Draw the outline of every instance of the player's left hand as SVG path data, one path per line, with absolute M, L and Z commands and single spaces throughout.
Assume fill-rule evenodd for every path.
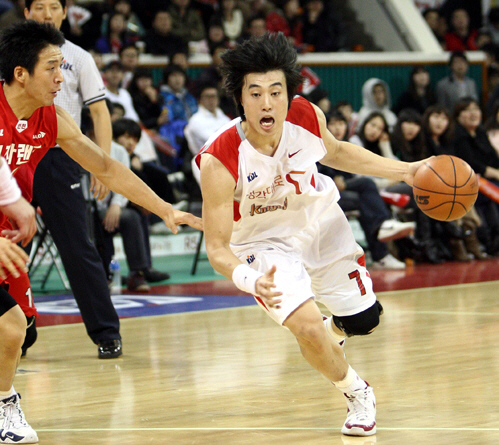
M 26 265 L 29 259 L 29 257 L 25 251 L 8 239 L 0 237 L 0 276 L 4 281 L 7 277 L 8 272 L 17 279 L 20 275 L 19 271 L 28 273 L 28 269 Z
M 102 201 L 109 193 L 110 191 L 111 190 L 92 174 L 90 180 L 90 190 L 95 198 L 100 201 Z
M 11 230 L 2 230 L 1 235 L 10 240 L 16 244 L 21 241 L 23 241 L 22 245 L 25 246 L 29 243 L 37 231 L 35 216 L 35 209 L 22 197 L 14 203 L 0 207 L 0 211 L 6 215 L 10 219 L 13 229 Z
M 427 158 L 425 159 L 420 161 L 414 162 L 408 164 L 408 169 L 404 177 L 404 182 L 411 186 L 413 185 L 414 176 L 418 170 L 423 164 L 431 158 Z

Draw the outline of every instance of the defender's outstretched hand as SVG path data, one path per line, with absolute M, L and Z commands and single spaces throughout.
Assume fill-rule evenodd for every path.
M 169 205 L 171 212 L 169 212 L 167 216 L 163 218 L 166 225 L 174 234 L 178 233 L 177 225 L 183 224 L 188 225 L 198 230 L 203 230 L 202 219 L 190 213 L 174 209 Z
M 272 289 L 276 287 L 274 280 L 274 275 L 277 269 L 274 264 L 266 273 L 257 280 L 255 288 L 257 295 L 261 297 L 264 301 L 267 306 L 273 307 L 280 308 L 281 298 L 279 298 L 282 294 L 282 292 L 277 292 Z

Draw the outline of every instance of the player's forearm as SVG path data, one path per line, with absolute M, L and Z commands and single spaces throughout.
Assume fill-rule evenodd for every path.
M 407 163 L 392 159 L 385 158 L 377 155 L 364 148 L 348 142 L 340 142 L 335 156 L 327 159 L 325 157 L 323 164 L 339 170 L 358 174 L 382 177 L 398 181 L 403 181 L 409 167 Z
M 221 243 L 216 240 L 211 242 L 210 237 L 207 233 L 205 237 L 207 255 L 210 263 L 213 268 L 228 279 L 232 280 L 232 275 L 235 268 L 242 263 L 233 253 L 229 246 L 224 243 Z
M 118 161 L 111 160 L 108 168 L 104 174 L 96 174 L 97 178 L 114 192 L 124 196 L 130 201 L 154 213 L 163 219 L 171 206 L 170 204 L 164 201 L 138 177 L 129 169 Z

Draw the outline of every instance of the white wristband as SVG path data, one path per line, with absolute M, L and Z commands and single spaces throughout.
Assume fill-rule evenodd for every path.
M 232 275 L 232 279 L 235 285 L 241 290 L 249 293 L 256 296 L 256 281 L 265 274 L 259 272 L 244 264 L 239 264 L 234 270 Z
M 1 159 L 2 164 L 0 166 L 0 206 L 8 205 L 13 203 L 20 199 L 21 195 L 21 191 L 16 181 L 12 175 L 9 166 L 5 160 L 6 159 Z

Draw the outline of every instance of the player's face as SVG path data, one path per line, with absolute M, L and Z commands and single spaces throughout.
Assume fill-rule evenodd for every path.
M 431 134 L 437 137 L 441 136 L 446 130 L 449 124 L 449 119 L 445 113 L 432 113 L 429 117 L 429 121 L 428 121 Z
M 60 48 L 55 45 L 50 45 L 42 50 L 39 55 L 39 59 L 31 76 L 25 70 L 25 91 L 27 95 L 35 101 L 38 106 L 48 106 L 52 105 L 57 94 L 60 90 L 63 79 L 61 68 L 63 58 Z
M 32 4 L 29 10 L 26 7 L 24 11 L 25 18 L 37 21 L 37 22 L 53 24 L 57 29 L 61 29 L 62 22 L 66 17 L 67 8 L 63 8 L 59 0 L 35 0 Z
M 288 110 L 288 99 L 285 74 L 280 70 L 263 73 L 251 73 L 246 75 L 243 84 L 241 98 L 241 103 L 244 109 L 248 130 L 252 136 L 262 137 L 271 143 L 276 142 L 275 138 L 280 139 L 284 122 L 286 118 Z

